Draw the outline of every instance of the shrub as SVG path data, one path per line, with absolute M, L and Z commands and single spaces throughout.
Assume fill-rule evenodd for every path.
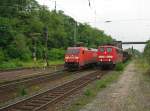
M 125 68 L 124 67 L 123 63 L 117 63 L 115 69 L 117 71 L 121 71 Z
M 10 61 L 15 64 L 16 67 L 22 67 L 23 66 L 22 62 L 18 59 L 13 59 L 15 60 Z
M 10 44 L 9 45 L 7 48 L 7 53 L 10 58 L 23 60 L 27 60 L 31 59 L 31 54 L 32 56 L 30 49 L 29 51 L 29 46 L 28 48 L 26 41 L 25 43 L 26 39 L 25 36 L 21 35 L 23 34 L 18 34 L 17 36 L 16 34 L 15 40 Z
M 92 95 L 92 91 L 88 89 L 84 92 L 85 97 L 86 96 L 91 96 Z
M 150 40 L 149 40 L 144 49 L 144 56 L 147 61 L 148 64 L 150 64 Z
M 27 95 L 27 91 L 25 87 L 23 86 L 22 85 L 19 89 L 19 95 L 23 96 Z
M 63 49 L 58 49 L 54 48 L 49 51 L 48 52 L 48 58 L 51 60 L 62 60 L 64 58 L 65 50 Z
M 18 59 L 13 59 L 15 60 L 3 61 L 2 62 L 0 65 L 0 69 L 11 69 L 19 67 L 22 67 L 23 66 L 22 62 Z
M 1 65 L 0 63 L 0 68 L 2 69 L 15 68 L 16 68 L 16 64 L 12 62 L 9 62 L 3 61 Z
M 4 61 L 5 58 L 4 53 L 1 48 L 0 51 L 0 62 Z

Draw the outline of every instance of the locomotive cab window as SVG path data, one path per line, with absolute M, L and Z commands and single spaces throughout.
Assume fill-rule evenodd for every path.
M 107 52 L 112 52 L 112 48 L 107 48 Z
M 104 48 L 102 47 L 100 47 L 99 51 L 102 52 L 104 52 Z
M 78 49 L 71 49 L 67 50 L 66 54 L 79 54 L 80 50 Z

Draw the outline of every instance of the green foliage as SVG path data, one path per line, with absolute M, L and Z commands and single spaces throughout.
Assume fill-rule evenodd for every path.
M 86 90 L 84 93 L 85 96 L 91 96 L 92 94 L 91 90 L 87 89 Z
M 0 49 L 4 49 L 5 50 L 0 50 L 0 62 L 3 61 L 10 59 L 18 59 L 22 61 L 32 60 L 32 55 L 34 48 L 32 47 L 36 47 L 36 53 L 37 59 L 43 59 L 45 44 L 45 36 L 44 28 L 48 26 L 48 57 L 50 60 L 63 59 L 64 53 L 66 52 L 62 49 L 66 49 L 69 46 L 73 46 L 74 42 L 74 33 L 76 21 L 72 18 L 71 17 L 64 14 L 63 11 L 49 11 L 47 7 L 40 6 L 36 1 L 37 0 L 14 0 L 16 1 L 10 0 L 0 0 L 0 5 L 1 3 L 0 10 Z M 108 43 L 112 41 L 112 38 L 104 33 L 104 31 L 94 28 L 87 24 L 80 23 L 76 25 L 77 32 L 76 41 L 85 43 L 85 46 L 90 47 L 97 48 L 97 46 L 103 43 Z
M 123 63 L 117 63 L 115 67 L 115 70 L 117 71 L 121 71 L 125 68 L 124 67 Z
M 11 69 L 21 68 L 24 67 L 24 68 L 27 67 L 27 68 L 32 67 L 43 67 L 44 65 L 44 61 L 42 59 L 40 60 L 35 61 L 35 62 L 31 60 L 29 61 L 21 61 L 18 59 L 13 59 L 15 60 L 1 61 L 0 66 L 0 70 Z M 65 62 L 62 60 L 49 60 L 49 64 L 52 65 L 62 64 Z
M 23 66 L 20 60 L 16 59 L 12 60 L 6 61 L 2 61 L 1 65 L 0 63 L 0 69 L 10 69 L 11 67 L 11 69 L 19 67 L 22 67 Z
M 142 55 L 141 52 L 140 53 L 137 49 L 129 48 L 125 50 L 129 53 L 130 57 L 131 57 L 134 58 L 132 57 L 136 58 L 141 56 Z
M 149 40 L 144 49 L 144 56 L 147 61 L 148 64 L 150 64 L 150 40 Z
M 65 50 L 63 49 L 58 49 L 54 48 L 52 49 L 48 52 L 48 56 L 50 60 L 62 60 L 64 58 Z
M 4 61 L 5 60 L 5 56 L 3 51 L 2 50 L 1 48 L 0 50 L 0 61 Z
M 24 36 L 21 34 L 17 34 L 19 35 L 15 35 L 17 36 L 13 39 L 15 39 L 9 46 L 8 44 L 8 49 L 7 53 L 10 58 L 17 59 L 17 58 L 23 60 L 29 60 L 31 57 L 31 53 L 29 49 L 28 48 L 27 46 L 26 48 L 26 42 L 24 41 L 26 41 Z
M 0 68 L 1 69 L 6 69 L 11 67 L 12 68 L 16 68 L 16 67 L 15 63 L 11 62 L 9 63 L 4 61 L 4 62 L 1 63 Z
M 23 96 L 27 95 L 27 91 L 25 87 L 23 86 L 22 85 L 19 89 L 19 93 L 22 97 Z

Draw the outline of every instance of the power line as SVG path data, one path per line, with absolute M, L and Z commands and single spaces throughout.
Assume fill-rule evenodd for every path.
M 90 0 L 88 0 L 89 6 L 90 7 L 91 7 L 91 3 Z
M 126 22 L 139 21 L 144 21 L 142 22 L 150 21 L 150 18 L 136 18 L 134 19 L 123 19 L 117 20 L 109 19 L 105 20 L 97 21 L 97 23 L 106 23 L 119 22 Z M 89 22 L 87 23 L 95 23 L 91 21 Z

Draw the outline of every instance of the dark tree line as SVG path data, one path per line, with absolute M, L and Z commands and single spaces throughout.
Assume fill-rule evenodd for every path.
M 40 6 L 35 0 L 0 0 L 0 61 L 6 61 L 10 59 L 30 60 L 32 57 L 32 53 L 35 49 L 36 55 L 39 59 L 43 58 L 43 53 L 45 45 L 44 44 L 45 40 L 44 39 L 45 34 L 44 30 L 46 26 L 48 29 L 48 54 L 50 59 L 56 58 L 57 59 L 61 58 L 62 57 L 58 54 L 62 55 L 64 54 L 64 50 L 69 46 L 73 46 L 74 42 L 74 32 L 76 21 L 72 18 L 71 17 L 64 14 L 63 11 L 49 11 L 47 7 Z M 86 46 L 91 47 L 95 47 L 95 48 L 99 45 L 103 43 L 110 43 L 112 40 L 111 36 L 105 35 L 104 31 L 94 28 L 87 24 L 78 23 L 76 26 L 76 41 L 79 42 L 83 42 Z M 54 55 L 56 53 L 59 55 Z

